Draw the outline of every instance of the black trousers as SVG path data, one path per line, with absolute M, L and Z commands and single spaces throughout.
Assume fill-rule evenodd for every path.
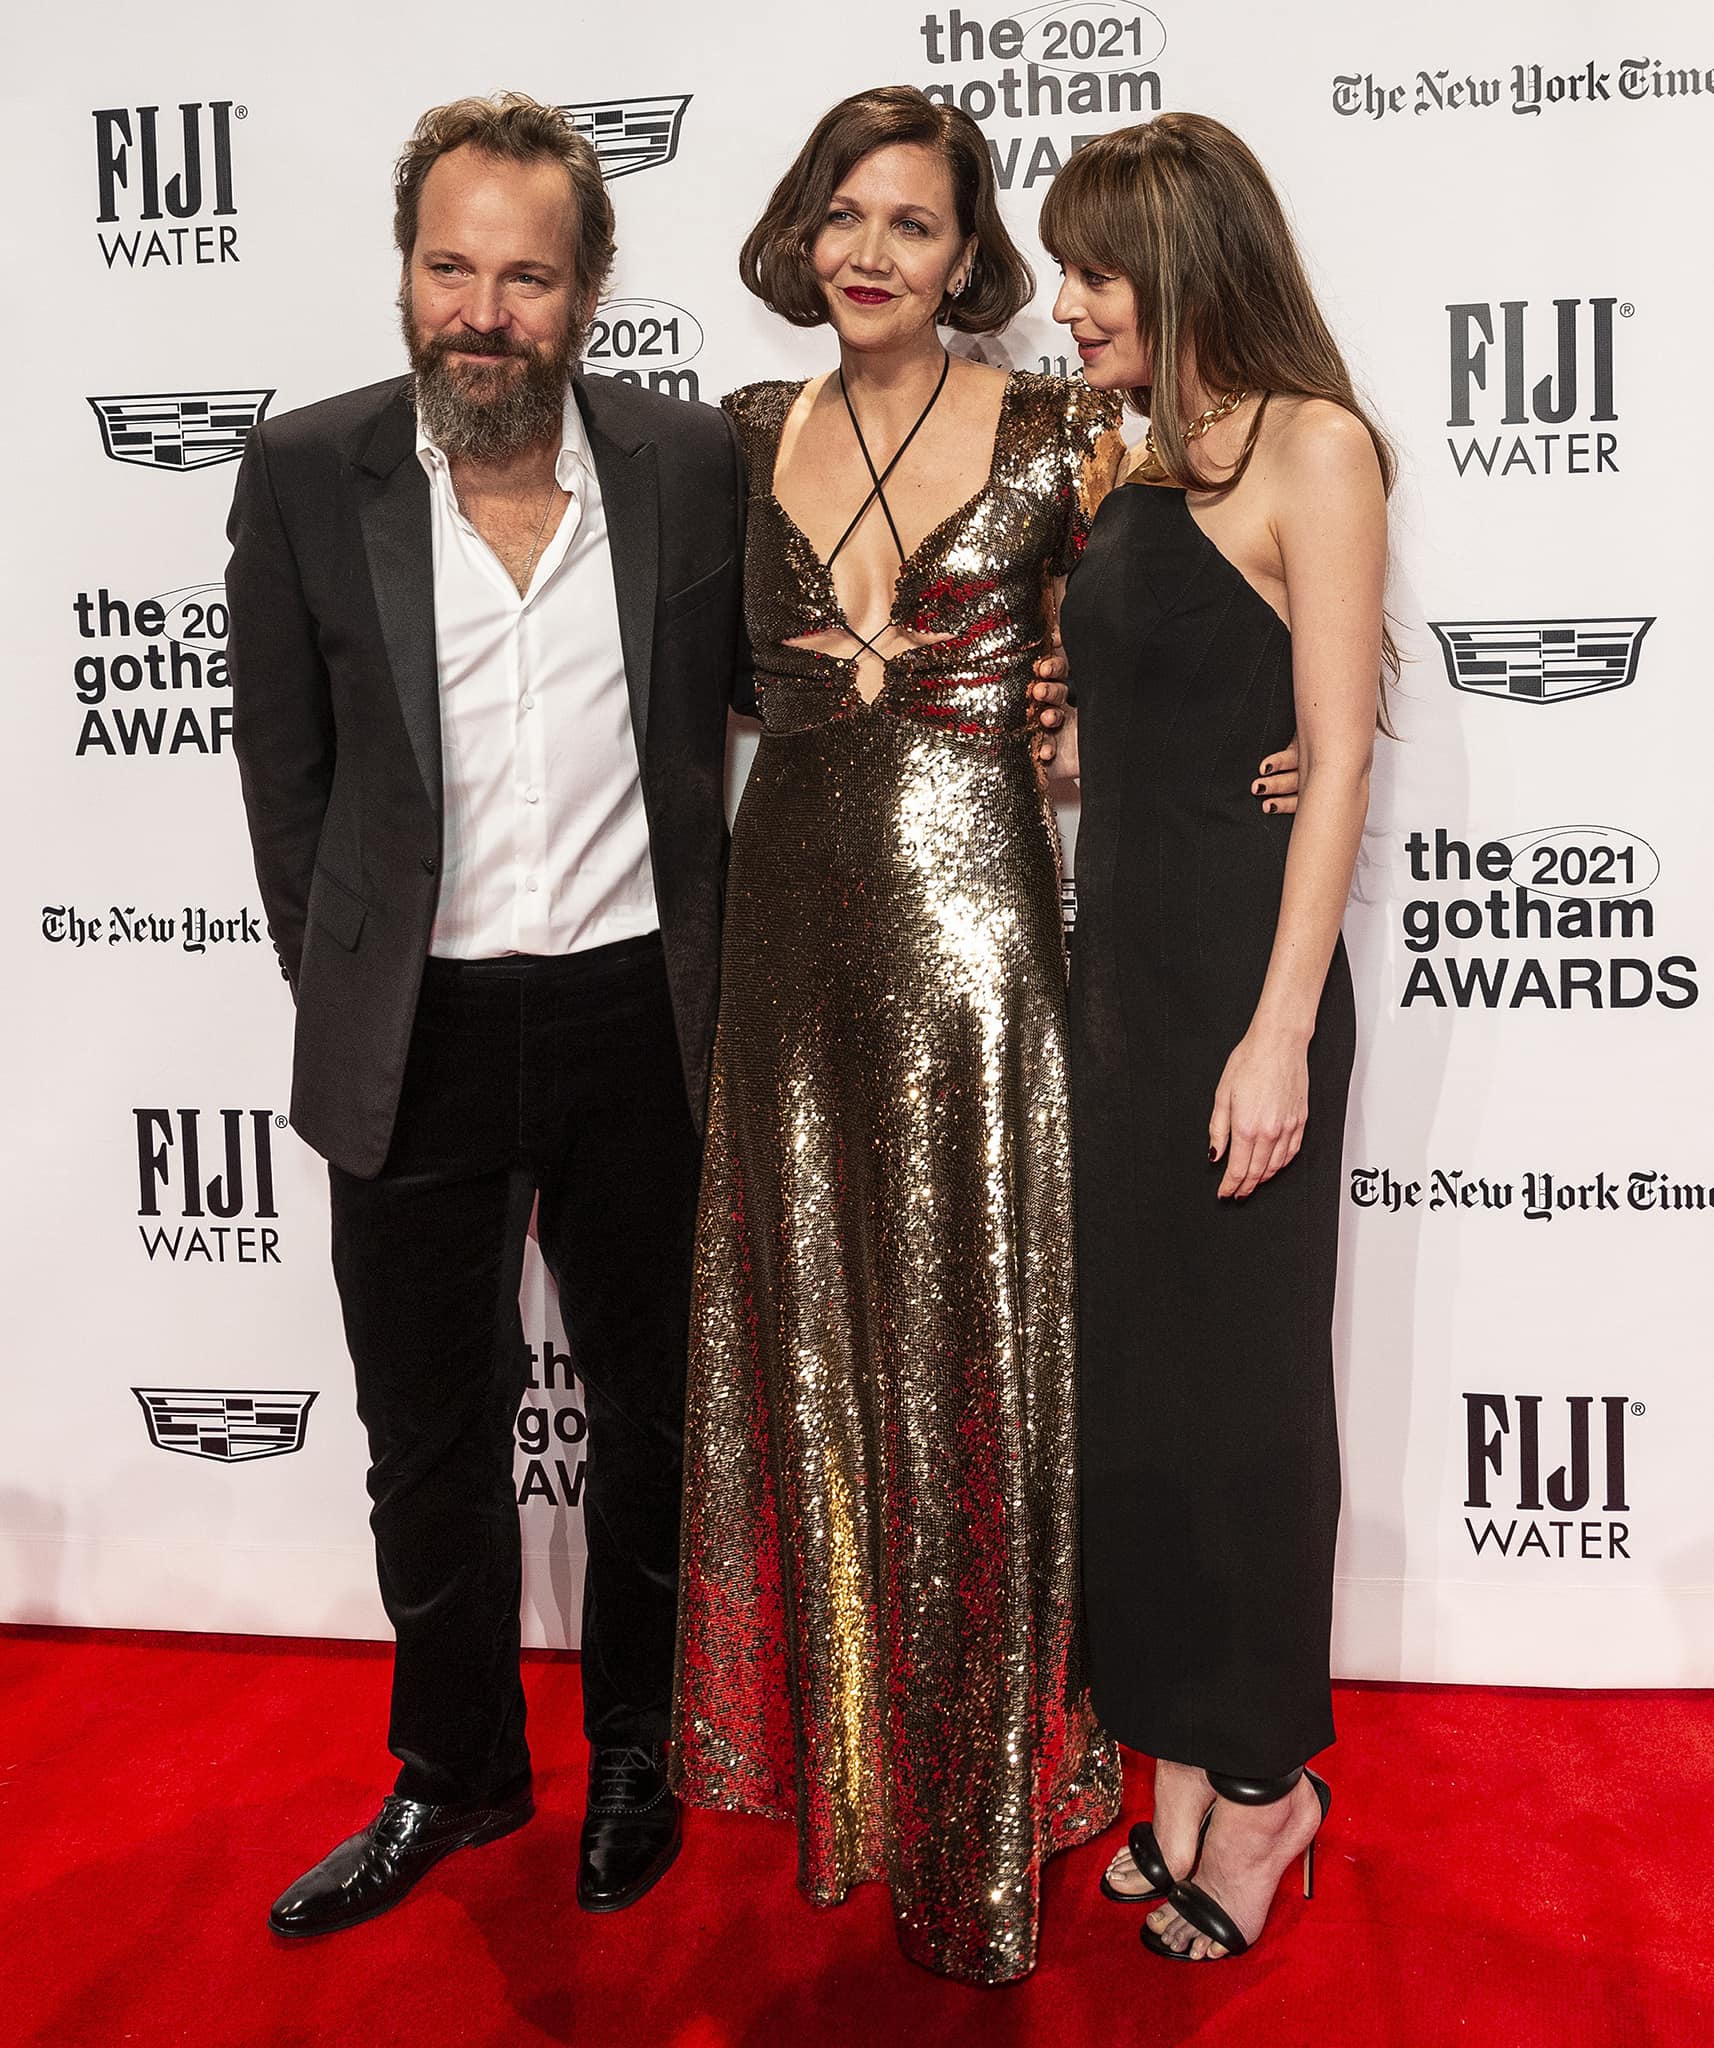
M 401 1764 L 397 1792 L 432 1802 L 490 1798 L 522 1782 L 530 1771 L 519 1668 L 521 1540 L 513 1477 L 514 1424 L 529 1376 L 518 1294 L 531 1202 L 587 1403 L 584 1508 L 587 1562 L 581 1636 L 586 1732 L 598 1744 L 659 1743 L 668 1732 L 674 1649 L 685 1366 L 699 1152 L 682 1076 L 659 937 L 655 934 L 557 958 L 427 961 L 391 1150 L 379 1178 L 364 1181 L 331 1167 L 333 1259 L 371 1459 L 369 1482 L 381 1595 L 397 1636 L 389 1745 Z

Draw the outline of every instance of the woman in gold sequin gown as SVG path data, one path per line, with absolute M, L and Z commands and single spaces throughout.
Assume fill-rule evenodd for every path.
M 691 1802 L 795 1819 L 803 1891 L 829 1904 L 866 1879 L 890 1884 L 901 1947 L 927 1967 L 977 1983 L 1005 1983 L 1033 1967 L 1042 1862 L 1105 1827 L 1118 1811 L 1117 1754 L 1091 1717 L 1081 1665 L 1077 1536 L 1074 1285 L 1057 838 L 1033 763 L 1025 709 L 1053 580 L 1068 571 L 1120 453 L 1115 402 L 1055 378 L 959 366 L 958 390 L 1000 393 L 987 480 L 895 557 L 891 611 L 859 635 L 824 557 L 774 493 L 781 440 L 834 385 L 753 384 L 725 401 L 748 456 L 747 612 L 764 730 L 735 826 L 726 900 L 723 979 L 698 1236 L 688 1411 L 675 1782 Z M 969 118 L 894 87 L 843 103 L 818 128 L 745 251 L 753 287 L 802 325 L 827 316 L 788 273 L 809 243 L 824 292 L 899 287 L 881 319 L 908 318 L 923 262 L 862 228 L 890 207 L 888 175 L 936 175 L 958 225 L 918 323 L 938 365 L 933 323 L 943 288 L 969 287 L 957 310 L 969 327 L 998 327 L 1027 295 L 1027 275 L 997 221 L 987 149 Z M 887 479 L 885 522 L 904 531 L 951 500 L 927 455 Z M 839 228 L 857 253 L 829 269 L 821 239 L 793 240 L 793 209 L 826 219 L 830 193 L 860 222 Z M 833 304 L 845 368 L 857 380 L 865 311 Z

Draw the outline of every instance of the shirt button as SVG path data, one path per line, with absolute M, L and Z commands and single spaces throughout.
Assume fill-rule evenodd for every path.
M 539 791 L 533 786 L 525 791 L 525 801 L 530 804 L 536 804 L 539 800 Z
M 526 694 L 522 700 L 522 705 L 525 710 L 533 709 L 535 705 L 535 700 L 533 696 Z
M 526 887 L 529 893 L 537 893 L 539 888 L 538 879 L 532 876 L 526 880 Z

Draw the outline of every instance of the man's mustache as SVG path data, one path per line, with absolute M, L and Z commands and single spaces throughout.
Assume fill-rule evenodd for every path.
M 422 361 L 437 361 L 453 355 L 473 355 L 487 357 L 529 358 L 536 353 L 531 345 L 516 337 L 499 332 L 490 334 L 452 333 L 438 335 L 419 349 Z

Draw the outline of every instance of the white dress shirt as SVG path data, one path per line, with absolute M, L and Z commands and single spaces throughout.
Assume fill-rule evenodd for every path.
M 431 485 L 434 598 L 443 768 L 444 833 L 440 888 L 429 951 L 436 956 L 469 959 L 516 954 L 557 955 L 648 933 L 658 927 L 640 775 L 630 715 L 607 528 L 601 494 L 574 394 L 568 385 L 556 478 L 570 500 L 555 534 L 541 551 L 524 596 L 459 507 L 447 459 L 418 428 L 417 451 Z

